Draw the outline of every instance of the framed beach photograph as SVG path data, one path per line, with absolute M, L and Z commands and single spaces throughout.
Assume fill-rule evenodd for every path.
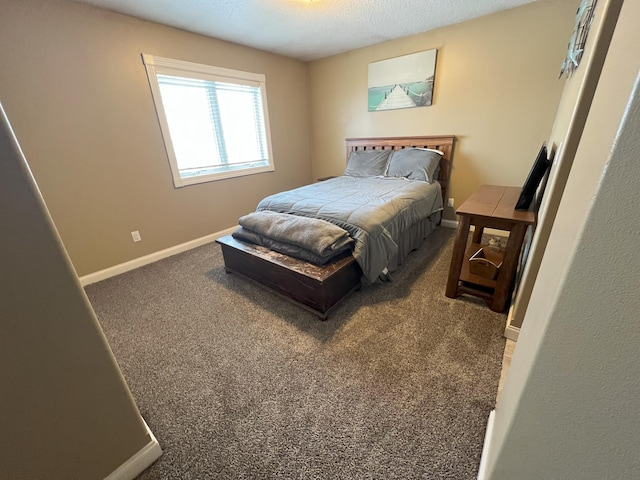
M 432 105 L 437 49 L 430 50 L 370 63 L 368 67 L 368 112 L 428 106 Z

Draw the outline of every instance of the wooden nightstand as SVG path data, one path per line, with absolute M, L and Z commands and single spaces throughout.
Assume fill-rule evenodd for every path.
M 456 234 L 446 291 L 446 297 L 455 298 L 462 294 L 470 294 L 484 299 L 493 311 L 504 312 L 512 286 L 522 245 L 527 228 L 535 223 L 535 213 L 530 211 L 518 211 L 514 209 L 521 191 L 519 187 L 483 185 L 455 211 L 460 216 Z M 481 240 L 484 228 L 493 228 L 510 232 L 499 270 L 495 280 L 472 274 L 469 268 L 469 258 L 482 247 Z M 475 227 L 471 243 L 467 245 L 471 224 Z

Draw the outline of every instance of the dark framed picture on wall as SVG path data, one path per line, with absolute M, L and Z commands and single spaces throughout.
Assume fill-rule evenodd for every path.
M 529 209 L 538 189 L 538 188 L 550 165 L 547 152 L 546 143 L 544 143 L 540 149 L 532 167 L 525 181 L 515 208 L 517 210 L 523 210 L 525 211 Z

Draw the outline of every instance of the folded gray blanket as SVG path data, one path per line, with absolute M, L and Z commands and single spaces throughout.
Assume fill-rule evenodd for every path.
M 324 220 L 268 211 L 257 211 L 244 216 L 239 219 L 239 224 L 244 228 L 265 237 L 281 242 L 301 247 L 323 258 L 330 257 L 351 247 L 354 242 L 347 231 L 336 225 Z
M 266 247 L 270 250 L 281 253 L 288 256 L 303 260 L 321 266 L 326 264 L 336 257 L 341 257 L 351 253 L 351 245 L 347 245 L 341 250 L 330 251 L 324 256 L 317 255 L 313 252 L 299 246 L 276 240 L 263 236 L 255 232 L 240 227 L 232 233 L 233 237 L 238 240 Z

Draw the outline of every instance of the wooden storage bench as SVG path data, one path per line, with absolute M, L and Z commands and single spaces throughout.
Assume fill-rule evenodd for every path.
M 261 246 L 239 241 L 229 235 L 215 240 L 221 245 L 226 272 L 239 274 L 254 281 L 286 299 L 325 319 L 336 305 L 353 291 L 359 288 L 362 274 L 360 267 L 350 254 L 339 258 L 323 266 L 320 266 L 278 253 Z

